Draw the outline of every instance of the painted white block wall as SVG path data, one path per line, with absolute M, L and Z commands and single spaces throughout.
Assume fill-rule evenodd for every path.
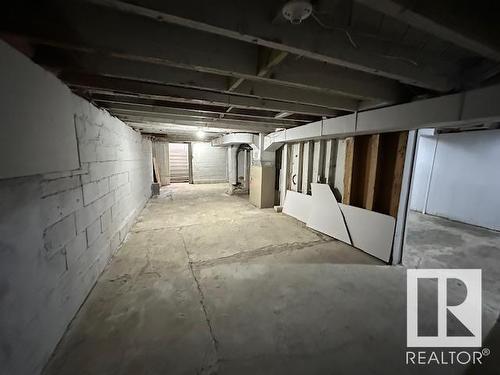
M 428 192 L 426 208 L 427 213 L 500 231 L 500 170 L 497 163 L 500 158 L 500 130 L 490 130 L 464 133 L 443 134 L 438 137 L 420 137 L 418 147 L 415 173 L 410 207 L 415 210 L 420 211 L 425 207 L 426 190 L 428 185 Z M 437 144 L 433 163 L 434 146 L 437 139 Z
M 39 374 L 57 343 L 112 255 L 126 236 L 135 218 L 149 198 L 152 179 L 151 155 L 151 142 L 120 121 L 66 90 L 57 87 L 57 93 L 66 92 L 67 97 L 58 104 L 70 107 L 61 109 L 54 102 L 52 108 L 54 118 L 58 118 L 57 110 L 70 111 L 71 115 L 63 125 L 73 130 L 73 139 L 60 147 L 76 154 L 81 167 L 56 172 L 0 180 L 0 348 L 0 367 L 5 374 Z M 48 74 L 32 63 L 24 66 L 28 74 Z M 37 134 L 27 132 L 24 136 L 33 144 L 43 142 L 45 138 L 36 139 Z M 52 93 L 54 81 L 40 88 L 49 97 Z M 50 165 L 55 155 L 45 155 Z M 66 138 L 59 139 L 55 133 L 56 142 L 67 142 Z M 20 124 L 30 129 L 34 124 Z M 55 166 L 67 165 L 62 161 Z M 7 93 L 10 88 L 2 87 Z M 18 139 L 10 139 L 14 144 Z
M 192 163 L 193 183 L 214 183 L 227 182 L 228 180 L 227 152 L 226 148 L 220 147 L 212 147 L 210 143 L 206 142 L 192 142 Z

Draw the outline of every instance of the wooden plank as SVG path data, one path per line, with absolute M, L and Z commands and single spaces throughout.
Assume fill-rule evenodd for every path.
M 157 163 L 155 157 L 153 157 L 153 164 L 154 172 L 156 180 L 160 185 L 160 186 L 162 185 L 161 180 L 161 179 Z
M 364 187 L 363 206 L 365 209 L 372 210 L 374 201 L 376 185 L 378 166 L 379 144 L 380 134 L 376 134 L 369 136 L 366 153 L 366 159 L 364 182 Z
M 380 143 L 379 164 L 375 195 L 373 206 L 373 210 L 378 212 L 396 217 L 398 209 L 402 181 L 402 177 L 404 166 L 404 162 L 408 132 L 396 132 L 392 133 L 380 134 Z
M 298 192 L 302 192 L 302 188 L 303 170 L 303 163 L 304 143 L 300 142 L 298 146 L 298 161 L 297 182 L 297 190 Z
M 350 137 L 346 139 L 346 154 L 345 158 L 344 181 L 344 193 L 341 201 L 345 204 L 350 204 L 351 200 L 351 194 L 353 173 L 354 153 L 354 147 L 355 141 L 354 137 Z
M 390 201 L 389 214 L 394 217 L 397 217 L 403 175 L 405 158 L 406 153 L 406 149 L 408 138 L 408 132 L 400 132 L 399 134 L 397 146 L 396 157 L 394 168 L 394 175 L 391 188 L 391 194 Z

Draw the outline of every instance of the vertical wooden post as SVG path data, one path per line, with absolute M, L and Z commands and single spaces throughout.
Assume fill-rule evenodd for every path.
M 297 181 L 297 190 L 298 192 L 302 192 L 302 188 L 303 170 L 304 147 L 304 142 L 300 142 L 298 145 L 298 160 Z
M 394 217 L 397 217 L 402 182 L 407 143 L 408 141 L 408 132 L 400 132 L 398 136 L 396 156 L 395 160 L 394 169 L 394 175 L 391 188 L 391 194 L 390 201 L 389 214 Z
M 310 194 L 310 184 L 312 179 L 313 169 L 313 152 L 314 152 L 313 148 L 314 142 L 312 141 L 306 141 L 303 146 L 303 160 L 302 183 L 302 192 L 306 194 Z
M 350 204 L 351 200 L 351 193 L 353 173 L 354 155 L 354 147 L 355 141 L 354 137 L 350 137 L 346 139 L 346 154 L 345 158 L 344 179 L 344 192 L 342 200 L 344 204 Z
M 379 141 L 380 135 L 378 134 L 369 136 L 366 158 L 365 173 L 365 179 L 364 181 L 365 185 L 364 200 L 363 204 L 364 208 L 371 210 L 373 209 L 376 185 L 377 185 L 377 177 L 379 153 Z

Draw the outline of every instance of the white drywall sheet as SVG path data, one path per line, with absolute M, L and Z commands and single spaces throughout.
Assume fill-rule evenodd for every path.
M 344 215 L 345 221 L 354 247 L 358 248 L 384 261 L 388 262 L 390 258 L 395 225 L 395 221 L 393 217 L 368 210 L 340 203 L 339 205 L 341 210 Z
M 9 162 L 0 162 L 0 178 L 9 178 L 67 170 L 72 170 L 80 167 L 77 149 L 74 116 L 75 112 L 70 90 L 54 76 L 33 63 L 25 56 L 0 40 L 0 86 L 3 92 L 0 110 L 2 115 L 0 143 L 0 160 Z
M 283 209 L 283 213 L 293 217 L 303 222 L 308 222 L 309 214 L 311 206 L 312 196 L 300 193 L 294 192 L 296 191 L 287 190 L 284 202 Z
M 336 199 L 329 185 L 325 184 L 311 183 L 312 197 L 311 207 L 308 221 L 306 226 L 340 240 L 348 244 L 352 245 L 347 228 L 346 227 L 343 216 Z
M 386 262 L 390 260 L 395 227 L 395 219 L 391 216 L 352 206 L 338 203 L 329 185 L 325 184 L 311 183 L 312 196 L 288 190 L 286 194 L 283 212 L 307 224 L 307 226 L 320 232 L 342 241 Z

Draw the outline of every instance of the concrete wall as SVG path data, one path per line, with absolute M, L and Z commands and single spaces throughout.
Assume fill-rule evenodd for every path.
M 228 182 L 227 149 L 222 147 L 212 147 L 210 143 L 206 142 L 192 142 L 192 163 L 193 183 L 211 183 Z
M 500 230 L 500 176 L 498 164 L 500 157 L 500 130 L 483 131 L 446 134 L 436 136 L 419 136 L 415 172 L 412 191 L 410 208 L 416 210 L 439 216 L 496 230 Z
M 75 151 L 80 163 L 80 168 L 30 176 L 0 180 L 0 372 L 11 375 L 39 373 L 67 327 L 112 255 L 124 239 L 135 218 L 149 198 L 152 179 L 151 154 L 151 142 L 115 118 L 66 90 L 68 97 L 61 101 L 62 110 L 72 112 L 65 126 L 77 132 L 73 140 L 60 148 Z M 27 132 L 23 135 L 34 145 L 45 139 L 36 139 L 37 135 Z M 40 68 L 31 63 L 27 73 L 40 72 Z M 51 86 L 46 86 L 45 95 L 51 96 Z M 39 155 L 48 158 L 50 164 L 54 155 Z M 57 108 L 53 107 L 54 117 L 58 117 Z M 11 159 L 4 159 L 3 164 L 9 164 Z M 24 124 L 29 130 L 34 124 Z M 61 138 L 57 142 L 66 142 L 66 138 Z

